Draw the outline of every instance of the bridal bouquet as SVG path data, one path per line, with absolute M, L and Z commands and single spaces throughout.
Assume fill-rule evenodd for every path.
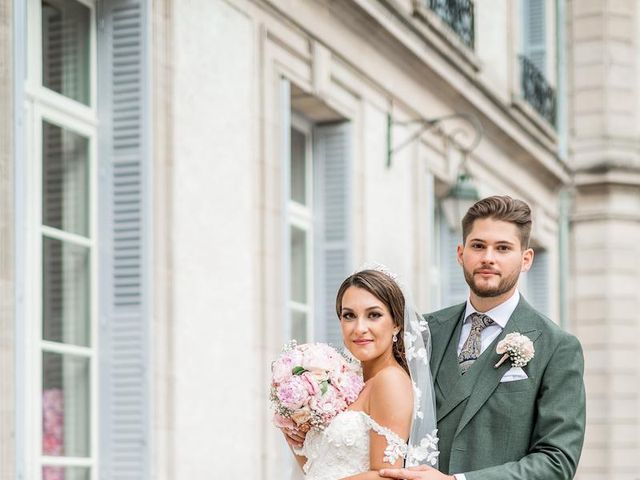
M 306 432 L 312 428 L 321 430 L 338 414 L 343 411 L 356 400 L 364 385 L 359 367 L 349 361 L 332 347 L 326 344 L 318 343 L 297 345 L 295 341 L 285 346 L 281 355 L 272 365 L 271 401 L 275 411 L 274 420 L 275 425 L 282 428 L 296 428 Z

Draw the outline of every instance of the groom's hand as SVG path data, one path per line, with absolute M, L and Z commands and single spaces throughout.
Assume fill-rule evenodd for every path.
M 454 476 L 446 475 L 431 467 L 424 465 L 419 466 L 399 469 L 383 469 L 379 471 L 379 475 L 386 478 L 390 478 L 408 480 L 455 480 Z

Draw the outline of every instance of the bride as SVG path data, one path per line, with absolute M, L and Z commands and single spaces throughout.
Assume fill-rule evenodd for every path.
M 404 465 L 411 466 L 422 462 L 437 466 L 437 446 L 434 396 L 428 362 L 430 345 L 429 331 L 425 322 L 411 305 L 410 300 L 393 275 L 382 267 L 359 271 L 344 280 L 337 293 L 336 311 L 340 321 L 344 344 L 356 359 L 361 362 L 365 385 L 356 401 L 345 411 L 336 416 L 323 431 L 310 430 L 306 435 L 300 431 L 282 430 L 308 480 L 356 480 L 379 479 L 378 470 L 385 468 L 400 468 Z

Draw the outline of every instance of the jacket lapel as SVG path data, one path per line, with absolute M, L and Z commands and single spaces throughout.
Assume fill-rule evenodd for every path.
M 460 320 L 466 306 L 466 301 L 465 303 L 452 307 L 441 317 L 433 315 L 429 315 L 427 319 L 432 337 L 431 346 L 432 344 L 431 363 L 432 378 L 436 379 L 445 355 L 445 353 L 457 326 L 461 323 Z
M 456 431 L 456 436 L 463 429 L 476 414 L 483 405 L 498 386 L 503 375 L 511 368 L 511 364 L 509 360 L 505 361 L 500 367 L 496 368 L 494 366 L 500 358 L 495 352 L 496 344 L 510 333 L 517 332 L 527 336 L 535 343 L 541 332 L 535 328 L 533 321 L 535 312 L 521 296 L 520 302 L 511 316 L 502 332 L 491 344 L 484 353 L 488 354 L 490 361 L 485 362 L 479 379 L 475 384 L 466 407 Z
M 465 303 L 452 309 L 448 314 L 440 320 L 439 327 L 434 334 L 432 364 L 434 373 L 433 377 L 437 383 L 442 394 L 443 400 L 437 409 L 437 420 L 439 421 L 455 408 L 462 401 L 470 395 L 470 389 L 468 383 L 459 372 L 457 357 L 457 345 L 462 325 L 462 317 L 467 303 Z

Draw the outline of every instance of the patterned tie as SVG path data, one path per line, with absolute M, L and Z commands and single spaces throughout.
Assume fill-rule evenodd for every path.
M 495 323 L 491 318 L 486 315 L 476 312 L 470 315 L 472 322 L 471 330 L 458 357 L 459 367 L 462 374 L 465 374 L 481 353 L 481 333 L 486 327 Z

